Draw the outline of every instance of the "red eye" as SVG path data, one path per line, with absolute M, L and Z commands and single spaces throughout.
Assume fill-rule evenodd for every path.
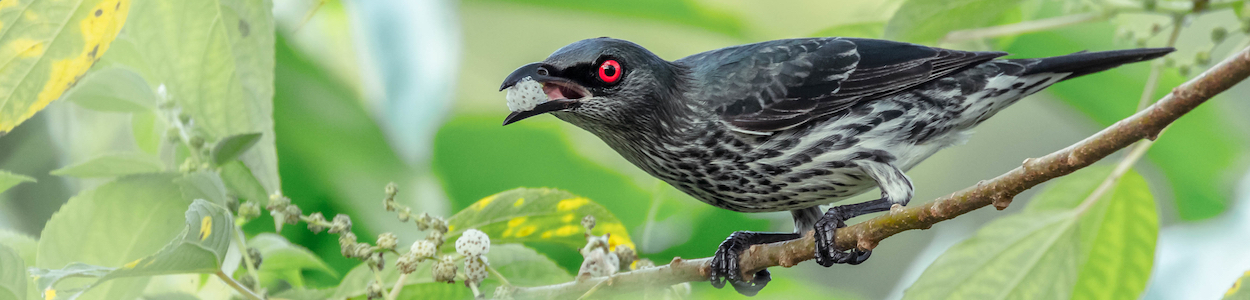
M 622 72 L 621 68 L 618 62 L 614 60 L 608 60 L 603 62 L 599 68 L 598 73 L 599 79 L 606 83 L 613 83 L 620 79 Z

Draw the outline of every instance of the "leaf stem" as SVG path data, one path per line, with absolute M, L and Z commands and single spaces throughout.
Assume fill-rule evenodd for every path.
M 250 300 L 264 300 L 264 298 L 253 291 L 241 285 L 240 283 L 224 273 L 221 269 L 216 272 L 216 276 L 228 285 Z
M 489 272 L 495 276 L 498 277 L 501 282 L 506 286 L 511 286 L 512 284 L 500 273 L 494 268 L 489 265 L 490 264 L 485 264 Z
M 259 288 L 260 284 L 260 278 L 253 262 L 247 250 L 245 235 L 243 233 L 239 226 L 235 226 L 234 229 L 237 239 L 237 244 L 244 260 L 245 267 L 248 272 L 248 275 L 252 278 L 255 285 L 251 288 Z

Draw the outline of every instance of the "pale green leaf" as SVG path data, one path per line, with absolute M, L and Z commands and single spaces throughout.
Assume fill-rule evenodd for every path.
M 19 174 L 15 174 L 4 170 L 0 170 L 0 193 L 1 193 L 23 182 L 35 182 L 36 180 L 31 177 Z
M 159 127 L 156 118 L 156 114 L 151 111 L 147 111 L 132 114 L 131 119 L 132 135 L 139 149 L 146 153 L 154 155 L 159 155 L 159 149 L 165 132 L 163 124 Z
M 222 206 L 227 206 L 227 191 L 221 179 L 215 172 L 207 171 L 198 171 L 192 173 L 186 174 L 181 178 L 174 180 L 181 187 L 183 199 L 203 199 Z
M 1109 168 L 1094 167 L 1060 179 L 1034 198 L 1021 213 L 996 220 L 986 225 L 972 237 L 952 247 L 940 256 L 905 293 L 904 299 L 1137 299 L 1145 287 L 1152 265 L 1155 241 L 1158 231 L 1158 218 L 1153 199 L 1143 179 L 1133 171 L 1123 176 L 1113 191 L 1090 203 L 1083 202 L 1109 172 Z
M 1237 279 L 1229 290 L 1225 294 L 1223 300 L 1250 300 L 1250 271 L 1246 271 L 1242 277 Z
M 520 286 L 536 286 L 571 281 L 573 277 L 545 256 L 527 247 L 516 244 L 504 244 L 502 245 L 492 245 L 491 250 L 486 255 L 487 261 L 513 284 Z M 407 279 L 398 299 L 466 299 L 472 296 L 470 289 L 461 284 L 452 284 L 433 282 L 430 275 L 433 261 L 426 261 L 419 264 L 417 269 Z M 362 263 L 347 274 L 331 298 L 348 298 L 355 299 L 364 295 L 366 285 L 375 278 L 368 267 Z M 493 274 L 489 274 L 482 286 L 484 291 L 492 291 L 501 283 Z M 381 272 L 383 281 L 393 283 L 398 280 L 398 272 L 393 268 L 387 268 Z M 463 271 L 463 262 L 456 264 Z M 395 258 L 391 256 L 385 260 L 390 261 Z
M 194 295 L 183 293 L 163 293 L 165 294 L 147 295 L 143 296 L 142 300 L 199 300 L 199 298 Z
M 268 196 L 263 187 L 252 174 L 250 170 L 240 161 L 235 160 L 222 166 L 219 171 L 220 177 L 226 187 L 233 193 L 241 198 L 240 203 L 244 200 L 257 202 L 263 206 L 268 200 Z
M 330 299 L 330 297 L 334 291 L 333 289 L 314 289 L 292 288 L 273 295 L 273 298 L 295 300 L 319 300 Z
M 449 229 L 446 241 L 454 241 L 466 229 L 478 229 L 490 236 L 493 243 L 549 242 L 564 245 L 574 249 L 582 247 L 586 244 L 585 231 L 580 221 L 587 215 L 593 215 L 597 221 L 592 233 L 598 235 L 610 233 L 609 244 L 613 249 L 620 244 L 635 248 L 626 229 L 614 215 L 602 206 L 588 199 L 563 191 L 544 188 L 518 188 L 486 197 L 454 215 L 448 219 Z
M 141 277 L 172 274 L 199 273 L 212 273 L 220 270 L 221 264 L 232 239 L 234 226 L 231 214 L 225 208 L 203 200 L 195 200 L 185 212 L 185 226 L 181 235 L 154 254 L 124 264 L 119 268 L 105 267 L 76 262 L 59 269 L 32 268 L 31 275 L 37 278 L 36 285 L 46 296 L 55 295 L 57 299 L 73 299 L 108 280 L 131 277 Z M 56 286 L 60 281 L 72 277 L 98 278 L 91 283 L 66 289 Z M 49 291 L 60 291 L 51 295 Z
M 37 248 L 37 240 L 27 235 L 11 231 L 4 229 L 0 229 L 0 246 L 5 246 L 10 248 L 18 254 L 26 265 L 34 265 Z
M 6 133 L 41 110 L 75 84 L 107 50 L 126 21 L 130 6 L 130 0 L 87 0 L 70 3 L 58 1 L 10 0 L 0 2 L 0 82 L 0 134 Z
M 1022 0 L 907 0 L 894 14 L 884 28 L 884 38 L 889 39 L 929 45 L 934 45 L 943 37 L 951 31 L 983 27 L 995 25 L 1000 21 L 1003 15 L 1018 8 Z
M 211 156 L 214 163 L 220 165 L 233 160 L 257 143 L 261 137 L 262 133 L 251 133 L 245 134 L 233 135 L 222 139 L 215 144 L 211 151 Z
M 91 110 L 109 112 L 146 112 L 155 108 L 155 95 L 144 79 L 134 71 L 124 67 L 115 66 L 105 68 L 89 73 L 76 85 L 67 92 L 64 98 L 78 105 Z
M 132 65 L 156 90 L 163 86 L 167 98 L 175 103 L 176 109 L 189 115 L 196 131 L 204 134 L 206 139 L 211 141 L 241 134 L 262 133 L 260 140 L 253 149 L 239 156 L 257 177 L 267 191 L 276 191 L 280 188 L 277 167 L 277 158 L 274 145 L 273 120 L 274 29 L 271 0 L 184 0 L 180 1 L 142 1 L 135 4 L 126 32 L 118 38 L 119 49 L 127 49 L 107 59 L 120 64 Z
M 164 166 L 160 159 L 147 153 L 113 153 L 96 157 L 87 161 L 68 166 L 52 171 L 51 175 L 66 176 L 84 178 L 106 177 L 137 174 L 156 173 L 164 170 Z
M 25 298 L 27 294 L 27 285 L 26 264 L 17 251 L 0 243 L 0 300 L 20 300 Z
M 184 213 L 192 201 L 183 197 L 182 187 L 174 181 L 182 176 L 175 174 L 149 174 L 127 176 L 83 192 L 72 198 L 49 219 L 40 236 L 35 267 L 49 269 L 62 268 L 71 263 L 78 262 L 94 265 L 115 268 L 157 252 L 171 240 L 179 236 L 185 222 Z M 104 283 L 82 297 L 88 299 L 129 299 L 138 297 L 148 279 L 140 277 L 115 280 Z
M 258 270 L 262 286 L 273 286 L 279 281 L 284 281 L 295 287 L 300 288 L 304 287 L 304 279 L 301 272 L 306 270 L 322 272 L 331 276 L 337 277 L 337 273 L 312 252 L 301 246 L 292 244 L 283 237 L 272 233 L 263 233 L 252 238 L 247 241 L 248 246 L 260 251 L 263 262 Z

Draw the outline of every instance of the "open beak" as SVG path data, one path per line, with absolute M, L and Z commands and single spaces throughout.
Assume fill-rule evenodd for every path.
M 530 117 L 550 112 L 568 110 L 576 107 L 580 104 L 579 100 L 590 95 L 588 91 L 576 83 L 564 78 L 552 75 L 552 68 L 543 63 L 531 63 L 518 68 L 507 77 L 501 86 L 500 91 L 510 88 L 525 80 L 534 80 L 542 85 L 542 89 L 548 100 L 537 105 L 529 110 L 515 111 L 505 118 L 503 125 L 507 125 Z

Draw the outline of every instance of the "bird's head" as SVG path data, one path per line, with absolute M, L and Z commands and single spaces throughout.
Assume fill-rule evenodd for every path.
M 580 120 L 574 124 L 586 122 L 600 123 L 624 121 L 653 109 L 675 93 L 679 84 L 678 67 L 660 58 L 644 48 L 632 42 L 604 37 L 578 41 L 559 49 L 545 60 L 521 66 L 509 75 L 502 84 L 500 90 L 508 90 L 508 105 L 512 112 L 504 121 L 504 125 L 549 112 L 567 120 L 571 119 Z

